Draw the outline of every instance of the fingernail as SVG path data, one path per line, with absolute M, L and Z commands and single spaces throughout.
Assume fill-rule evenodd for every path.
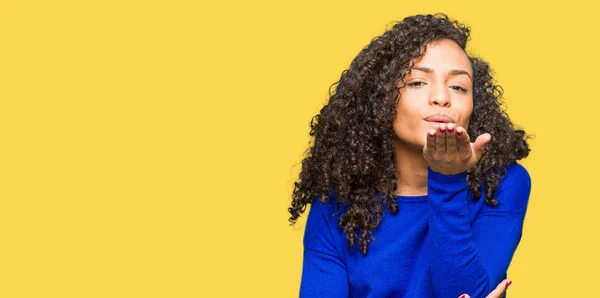
M 430 132 L 428 133 L 429 137 L 434 137 L 435 135 L 435 133 Z
M 467 296 L 464 294 L 459 297 L 460 298 L 464 298 Z
M 511 280 L 508 280 L 506 284 L 506 288 L 508 288 L 508 285 L 509 287 L 512 283 L 512 281 Z
M 448 127 L 447 131 L 448 129 L 448 132 L 453 132 L 454 129 L 450 127 Z
M 458 136 L 461 136 L 463 133 L 463 131 L 458 131 L 456 132 Z
M 447 130 L 444 128 L 440 127 L 440 132 L 444 132 Z

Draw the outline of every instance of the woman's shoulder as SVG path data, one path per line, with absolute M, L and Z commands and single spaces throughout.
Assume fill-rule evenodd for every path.
M 306 224 L 306 228 L 304 236 L 304 246 L 315 250 L 325 252 L 332 255 L 338 250 L 333 249 L 340 243 L 343 243 L 344 236 L 343 231 L 337 228 L 339 219 L 342 213 L 340 209 L 343 208 L 335 197 L 329 196 L 327 200 L 323 201 L 319 198 L 315 198 L 310 207 Z
M 343 211 L 347 208 L 346 204 L 342 204 L 336 197 L 333 193 L 328 196 L 326 200 L 322 200 L 321 198 L 315 198 L 311 205 L 309 212 L 318 213 L 325 218 L 333 220 L 337 218 L 338 220 Z
M 512 164 L 507 166 L 507 174 L 510 173 L 510 175 L 523 178 L 529 179 L 529 173 L 527 169 L 522 165 L 516 162 Z
M 531 190 L 531 178 L 527 169 L 523 165 L 516 163 L 507 166 L 505 175 L 501 178 L 500 183 L 495 192 L 495 198 L 499 201 L 499 205 L 495 209 L 500 211 L 515 212 L 522 213 L 520 212 L 525 212 L 528 203 Z

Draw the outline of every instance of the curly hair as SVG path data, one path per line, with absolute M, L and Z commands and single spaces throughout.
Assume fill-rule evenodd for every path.
M 358 248 L 366 256 L 373 231 L 380 224 L 385 207 L 394 215 L 398 212 L 398 203 L 395 196 L 398 178 L 394 164 L 394 133 L 392 124 L 396 115 L 396 106 L 399 100 L 399 89 L 398 85 L 411 70 L 416 59 L 424 55 L 429 43 L 445 39 L 455 41 L 464 51 L 470 36 L 470 29 L 465 25 L 450 19 L 447 15 L 439 13 L 434 15 L 419 15 L 407 17 L 379 36 L 374 38 L 352 61 L 349 68 L 343 71 L 338 82 L 332 84 L 329 90 L 329 101 L 310 122 L 310 136 L 314 138 L 313 143 L 306 152 L 298 181 L 294 183 L 289 221 L 293 225 L 309 204 L 318 198 L 324 203 L 334 194 L 339 203 L 347 205 L 347 211 L 339 217 L 338 227 L 343 229 L 349 245 L 354 246 L 358 239 Z M 489 65 L 481 59 L 467 55 L 473 67 L 473 111 L 467 133 L 472 140 L 483 133 L 490 133 L 494 138 L 486 145 L 483 155 L 477 164 L 467 171 L 468 188 L 472 191 L 474 200 L 478 200 L 485 184 L 485 203 L 494 206 L 499 203 L 495 198 L 494 193 L 506 171 L 506 167 L 529 154 L 528 137 L 523 130 L 515 129 L 503 107 L 502 99 L 503 89 L 494 82 Z M 334 93 L 331 88 L 337 85 Z

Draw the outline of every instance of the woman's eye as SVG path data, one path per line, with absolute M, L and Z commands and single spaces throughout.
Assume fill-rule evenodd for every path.
M 425 83 L 421 81 L 414 81 L 416 82 L 411 82 L 407 84 L 410 87 L 420 87 L 424 85 L 425 85 Z
M 453 88 L 451 89 L 458 91 L 465 93 L 466 93 L 467 90 L 464 88 L 460 86 L 456 85 L 450 87 Z

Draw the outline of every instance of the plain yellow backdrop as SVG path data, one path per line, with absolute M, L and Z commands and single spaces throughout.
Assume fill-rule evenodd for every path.
M 242 1 L 212 2 L 188 1 L 15 1 L 0 1 L 0 297 L 297 297 L 301 272 L 304 219 L 293 229 L 287 222 L 291 190 L 309 141 L 309 121 L 327 101 L 327 91 L 362 48 L 394 22 L 412 14 L 444 12 L 472 27 L 471 51 L 490 62 L 505 93 L 507 112 L 517 125 L 534 135 L 531 156 L 522 162 L 530 172 L 533 186 L 523 238 L 508 273 L 514 283 L 508 292 L 511 297 L 597 296 L 599 210 L 597 136 L 599 51 L 597 41 L 598 9 L 583 1 L 544 2 L 430 1 Z

